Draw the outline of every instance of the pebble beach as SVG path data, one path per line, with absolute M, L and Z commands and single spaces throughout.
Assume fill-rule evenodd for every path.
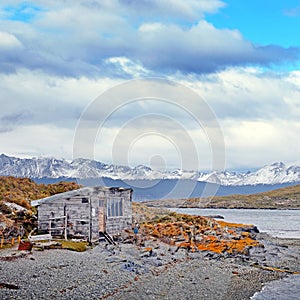
M 30 252 L 13 249 L 8 249 L 0 251 L 0 299 L 166 299 L 250 299 L 256 292 L 260 291 L 267 282 L 280 279 L 300 270 L 298 258 L 300 253 L 300 239 L 279 239 L 264 235 L 259 236 L 265 247 L 251 250 L 249 256 L 226 257 L 203 251 L 191 253 L 182 248 L 175 253 L 165 243 L 158 243 L 151 253 L 143 251 L 133 244 L 121 244 L 117 246 L 107 245 L 103 242 L 83 252 L 55 249 L 40 251 L 34 250 Z M 271 267 L 275 270 L 267 269 L 263 267 Z

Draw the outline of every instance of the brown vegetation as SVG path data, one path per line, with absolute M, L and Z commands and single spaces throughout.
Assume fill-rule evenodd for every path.
M 32 180 L 28 178 L 17 178 L 10 176 L 0 176 L 0 203 L 6 202 L 15 203 L 27 209 L 31 209 L 30 201 L 50 196 L 55 194 L 64 192 L 80 188 L 81 186 L 73 182 L 62 182 L 51 184 L 37 184 Z
M 56 194 L 80 188 L 81 186 L 73 182 L 61 182 L 53 184 L 38 184 L 28 178 L 17 178 L 10 176 L 0 176 L 0 236 L 5 238 L 14 237 L 25 234 L 32 230 L 36 225 L 36 219 L 34 215 L 34 212 L 30 204 L 30 201 L 50 196 Z M 7 203 L 14 203 L 26 209 L 23 210 L 15 209 L 8 206 Z

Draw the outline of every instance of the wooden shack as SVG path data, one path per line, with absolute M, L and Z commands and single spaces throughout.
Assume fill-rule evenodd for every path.
M 101 233 L 107 233 L 110 235 L 115 235 L 119 233 L 124 229 L 132 227 L 132 189 L 112 187 L 85 187 L 80 189 L 58 194 L 45 198 L 30 202 L 32 206 L 36 206 L 38 211 L 38 228 L 40 232 L 49 233 L 52 235 L 63 235 L 66 237 L 80 237 L 85 238 L 90 242 L 98 240 Z

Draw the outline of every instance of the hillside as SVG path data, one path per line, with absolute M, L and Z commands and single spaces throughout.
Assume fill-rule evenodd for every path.
M 148 201 L 143 203 L 147 205 L 153 207 L 171 207 L 194 208 L 247 208 L 270 209 L 300 209 L 300 185 L 296 185 L 278 189 L 272 191 L 248 195 L 239 195 L 221 196 L 217 196 L 210 198 L 195 198 L 175 200 L 167 199 L 168 200 Z
M 44 185 L 46 184 L 37 184 L 32 180 L 28 178 L 17 178 L 10 176 L 0 176 L 0 202 L 4 202 L 15 203 L 25 208 L 30 209 L 30 200 L 34 200 L 50 196 L 55 194 L 64 192 L 80 188 L 81 186 L 73 182 L 59 182 L 59 183 Z
M 0 236 L 7 238 L 10 236 L 11 232 L 16 230 L 21 232 L 23 229 L 28 233 L 35 225 L 36 219 L 34 214 L 31 209 L 30 200 L 34 200 L 50 196 L 56 194 L 80 188 L 81 186 L 73 182 L 61 182 L 53 184 L 38 184 L 28 178 L 20 178 L 0 176 Z M 23 230 L 22 234 L 24 234 Z

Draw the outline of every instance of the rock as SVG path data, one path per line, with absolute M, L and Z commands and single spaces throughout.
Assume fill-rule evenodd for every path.
M 204 256 L 203 252 L 190 252 L 188 255 L 189 258 L 194 259 L 202 259 Z
M 149 271 L 148 267 L 142 266 L 132 261 L 128 261 L 121 266 L 121 270 L 132 272 L 136 273 L 138 275 L 142 274 L 150 272 Z
M 221 215 L 210 215 L 206 217 L 209 217 L 207 218 L 218 219 L 223 219 L 225 218 Z
M 253 225 L 249 226 L 245 225 L 247 226 L 243 226 L 237 227 L 237 232 L 247 232 L 256 234 L 260 232 L 259 231 L 257 227 L 258 226 Z
M 106 244 L 105 247 L 106 250 L 112 254 L 115 254 L 116 252 L 115 246 L 110 244 Z
M 112 257 L 109 257 L 105 258 L 105 261 L 108 263 L 121 263 L 126 261 L 127 260 L 116 256 Z
M 223 257 L 226 258 L 230 258 L 232 255 L 227 251 L 226 251 L 223 253 Z
M 261 255 L 267 252 L 266 251 L 263 247 L 253 247 L 249 249 L 249 255 Z
M 159 267 L 163 265 L 161 260 L 157 258 L 150 258 L 144 261 L 146 265 L 147 264 L 155 267 Z

